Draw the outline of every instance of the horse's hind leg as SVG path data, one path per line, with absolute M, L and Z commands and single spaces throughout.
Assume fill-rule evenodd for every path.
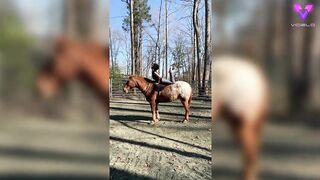
M 232 128 L 237 140 L 241 147 L 243 159 L 243 172 L 242 179 L 245 180 L 253 180 L 257 179 L 257 167 L 258 145 L 258 141 L 260 137 L 260 133 L 256 130 L 255 124 L 253 124 L 246 122 L 242 122 L 239 124 L 232 124 Z M 244 121 L 243 118 L 242 121 Z
M 258 148 L 258 144 L 259 134 L 256 130 L 255 127 L 244 127 L 242 130 L 240 137 L 241 139 L 241 144 L 243 153 L 244 161 L 244 166 L 243 179 L 246 180 L 253 180 L 257 179 L 257 164 Z
M 190 109 L 189 101 L 191 100 L 187 99 L 181 99 L 181 101 L 184 107 L 185 113 L 185 115 L 183 123 L 187 123 L 189 120 L 189 107 Z
M 190 110 L 192 98 L 192 96 L 190 96 L 188 100 L 188 109 Z

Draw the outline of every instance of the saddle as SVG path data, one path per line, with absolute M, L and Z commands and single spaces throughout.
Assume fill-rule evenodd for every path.
M 166 85 L 159 83 L 154 82 L 156 89 L 159 93 L 161 91 L 168 85 Z

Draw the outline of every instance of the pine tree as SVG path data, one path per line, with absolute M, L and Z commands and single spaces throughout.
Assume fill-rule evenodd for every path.
M 123 0 L 127 5 L 128 12 L 127 16 L 123 19 L 123 22 L 122 27 L 124 31 L 133 33 L 132 34 L 133 41 L 131 44 L 131 48 L 133 48 L 133 57 L 132 62 L 134 70 L 133 74 L 140 75 L 141 75 L 142 59 L 141 61 L 142 46 L 143 32 L 144 28 L 144 24 L 151 21 L 150 8 L 148 4 L 148 0 Z M 132 9 L 133 21 L 134 22 L 130 23 L 131 13 L 131 9 Z M 133 7 L 131 8 L 131 7 L 132 2 L 133 3 Z M 132 24 L 132 27 L 129 25 Z

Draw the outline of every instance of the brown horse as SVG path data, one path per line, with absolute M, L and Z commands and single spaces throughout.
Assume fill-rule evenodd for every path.
M 107 48 L 93 43 L 88 43 L 79 42 L 65 38 L 61 38 L 57 40 L 55 45 L 54 54 L 50 61 L 48 61 L 40 71 L 37 78 L 37 87 L 42 96 L 46 97 L 50 97 L 56 94 L 60 87 L 64 85 L 70 81 L 77 78 L 83 81 L 92 88 L 96 93 L 99 98 L 104 104 L 107 100 L 108 96 L 108 80 L 109 76 L 108 72 L 109 66 L 107 58 L 108 54 Z
M 189 114 L 192 97 L 192 89 L 190 85 L 186 82 L 182 81 L 176 81 L 174 84 L 168 85 L 155 84 L 152 80 L 143 77 L 137 76 L 130 76 L 128 80 L 124 86 L 124 92 L 128 93 L 129 90 L 133 88 L 138 88 L 145 96 L 147 101 L 150 103 L 152 115 L 152 120 L 150 124 L 154 124 L 160 120 L 159 112 L 158 107 L 159 102 L 171 102 L 175 100 L 180 99 L 184 107 L 185 112 L 184 121 L 182 122 L 189 122 Z
M 212 76 L 213 78 L 212 87 L 214 87 L 213 92 L 213 98 L 212 105 L 213 109 L 212 114 L 213 121 L 220 117 L 224 119 L 229 124 L 234 135 L 242 150 L 244 160 L 243 179 L 246 180 L 252 180 L 257 179 L 257 160 L 259 149 L 259 143 L 261 135 L 261 130 L 268 108 L 268 102 L 269 92 L 266 78 L 260 70 L 254 65 L 246 60 L 239 58 L 230 56 L 214 58 Z

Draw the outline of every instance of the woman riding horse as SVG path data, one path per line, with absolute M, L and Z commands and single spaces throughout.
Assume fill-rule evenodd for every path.
M 166 79 L 164 79 L 159 75 L 157 71 L 159 70 L 159 65 L 155 63 L 156 64 L 153 64 L 151 68 L 152 70 L 152 77 L 155 81 L 156 83 L 165 85 L 169 85 L 175 83 L 175 81 L 171 68 L 169 70 L 170 77 L 170 81 Z

